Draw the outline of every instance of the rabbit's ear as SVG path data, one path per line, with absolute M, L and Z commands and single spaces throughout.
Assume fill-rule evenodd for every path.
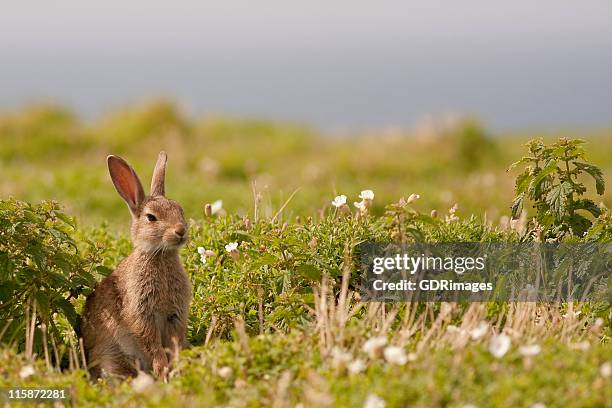
M 165 151 L 161 151 L 158 156 L 158 158 L 154 170 L 151 183 L 151 196 L 165 196 L 165 174 L 167 158 Z
M 133 168 L 124 160 L 118 156 L 110 155 L 107 158 L 107 162 L 110 175 L 114 185 L 117 191 L 120 195 L 127 203 L 131 212 L 135 216 L 137 216 L 138 207 L 145 200 L 145 194 L 141 183 Z

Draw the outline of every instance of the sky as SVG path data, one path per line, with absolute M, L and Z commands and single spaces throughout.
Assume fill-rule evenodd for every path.
M 493 129 L 508 130 L 606 127 L 612 124 L 612 1 L 517 0 L 500 2 L 475 0 L 449 1 L 270 0 L 250 1 L 162 1 L 146 0 L 90 2 L 58 0 L 41 2 L 25 1 L 5 3 L 0 18 L 0 110 L 11 110 L 35 101 L 55 101 L 93 119 L 115 109 L 153 97 L 168 97 L 181 103 L 188 112 L 199 115 L 215 114 L 294 121 L 324 128 L 366 128 L 413 125 L 426 115 L 463 114 L 476 116 Z

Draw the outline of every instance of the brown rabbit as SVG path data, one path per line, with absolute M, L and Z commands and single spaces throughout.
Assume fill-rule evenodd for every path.
M 118 193 L 127 203 L 132 216 L 131 235 L 134 247 L 133 252 L 119 264 L 115 270 L 99 284 L 86 301 L 81 326 L 89 370 L 94 378 L 105 376 L 135 377 L 138 369 L 154 372 L 159 378 L 166 378 L 172 354 L 186 343 L 186 329 L 191 292 L 191 285 L 179 259 L 179 249 L 189 237 L 181 205 L 166 198 L 164 184 L 167 155 L 162 151 L 159 155 L 152 178 L 150 197 L 145 195 L 141 182 L 132 167 L 120 157 L 108 155 L 107 162 L 111 178 Z

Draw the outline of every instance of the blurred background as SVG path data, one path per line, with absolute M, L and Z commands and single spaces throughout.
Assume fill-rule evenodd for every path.
M 363 188 L 375 189 L 379 204 L 413 192 L 422 193 L 424 206 L 443 209 L 457 202 L 468 212 L 497 217 L 508 212 L 514 174 L 505 174 L 505 168 L 522 154 L 521 143 L 532 137 L 580 136 L 592 140 L 587 149 L 609 175 L 612 161 L 612 2 L 518 1 L 504 3 L 475 0 L 456 2 L 430 1 L 223 1 L 110 1 L 91 3 L 61 0 L 52 2 L 15 2 L 5 5 L 0 16 L 0 195 L 34 200 L 56 197 L 87 224 L 110 218 L 122 206 L 107 180 L 104 158 L 110 152 L 127 156 L 146 179 L 158 149 L 170 151 L 169 189 L 195 215 L 203 203 L 223 198 L 226 209 L 245 212 L 252 208 L 252 181 L 267 192 L 271 211 L 300 187 L 287 213 L 298 214 L 325 206 L 336 192 L 354 196 Z M 127 221 L 127 212 L 117 215 L 119 222 Z
M 48 100 L 61 103 L 89 117 L 152 95 L 176 98 L 193 113 L 215 113 L 296 121 L 329 129 L 413 124 L 425 115 L 454 112 L 478 115 L 494 130 L 606 126 L 612 121 L 612 4 L 606 0 L 576 2 L 555 0 L 494 2 L 484 0 L 448 1 L 262 1 L 151 1 L 147 0 L 88 2 L 58 0 L 51 2 L 13 2 L 4 6 L 0 18 L 0 46 L 2 50 L 0 106 L 8 109 L 34 100 Z

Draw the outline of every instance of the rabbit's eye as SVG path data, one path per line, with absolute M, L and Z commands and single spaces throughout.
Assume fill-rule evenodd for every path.
M 152 222 L 157 221 L 157 218 L 152 214 L 148 213 L 147 215 L 146 213 L 146 216 L 148 220 L 148 221 Z

